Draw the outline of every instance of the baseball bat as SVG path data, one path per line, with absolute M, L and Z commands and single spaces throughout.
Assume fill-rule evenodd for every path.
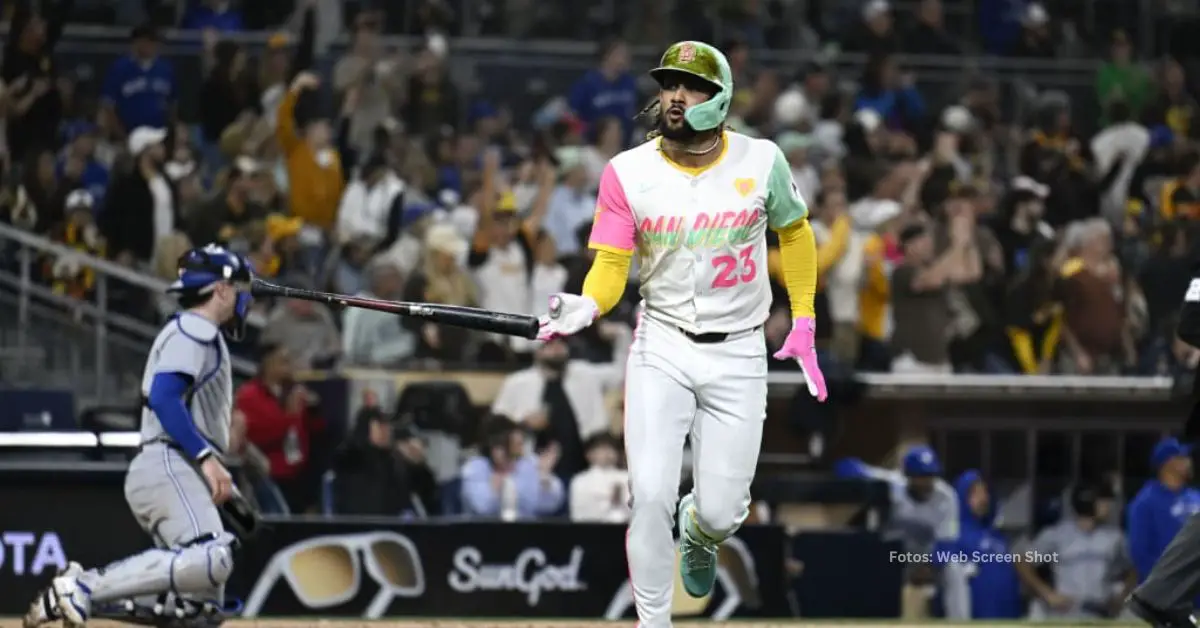
M 470 329 L 533 339 L 537 337 L 539 326 L 537 317 L 532 316 L 504 313 L 476 308 L 426 303 L 416 303 L 375 299 L 282 286 L 255 278 L 251 285 L 251 293 L 255 296 L 279 297 L 306 300 L 337 306 L 362 308 L 404 316 L 419 317 L 435 323 Z

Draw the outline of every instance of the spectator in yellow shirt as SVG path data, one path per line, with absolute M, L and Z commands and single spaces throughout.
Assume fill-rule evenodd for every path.
M 345 182 L 340 157 L 332 142 L 332 131 L 328 120 L 313 116 L 313 112 L 302 112 L 305 119 L 298 125 L 296 118 L 297 103 L 304 91 L 317 89 L 320 82 L 317 76 L 308 72 L 301 72 L 293 81 L 279 108 L 276 133 L 285 162 L 288 176 L 291 213 L 305 222 L 329 230 L 334 224 Z M 297 130 L 297 125 L 302 128 L 302 137 Z

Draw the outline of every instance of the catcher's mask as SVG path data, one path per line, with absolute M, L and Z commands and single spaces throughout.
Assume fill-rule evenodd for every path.
M 178 277 L 168 288 L 168 292 L 174 293 L 183 298 L 194 299 L 212 292 L 220 282 L 230 282 L 238 291 L 233 316 L 222 325 L 222 330 L 230 340 L 238 341 L 244 336 L 246 321 L 252 301 L 250 289 L 253 278 L 253 267 L 245 258 L 216 244 L 210 244 L 204 247 L 190 250 L 178 260 Z
M 725 120 L 728 115 L 733 93 L 733 80 L 731 68 L 724 54 L 711 45 L 696 41 L 682 41 L 671 45 L 662 56 L 658 67 L 650 71 L 650 75 L 662 86 L 665 74 L 672 72 L 680 72 L 697 77 L 715 86 L 719 91 L 707 101 L 690 107 L 684 113 L 685 119 L 695 131 L 705 131 L 718 128 Z

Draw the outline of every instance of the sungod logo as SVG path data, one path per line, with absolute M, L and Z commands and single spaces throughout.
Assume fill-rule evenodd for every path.
M 59 536 L 52 531 L 39 535 L 30 531 L 5 531 L 0 536 L 0 572 L 9 572 L 18 576 L 27 575 L 38 576 L 47 571 L 53 573 L 66 567 L 67 561 Z
M 454 571 L 448 575 L 448 583 L 454 590 L 464 593 L 479 591 L 517 591 L 525 594 L 529 606 L 536 606 L 543 592 L 555 591 L 572 592 L 586 591 L 588 586 L 579 579 L 584 552 L 580 546 L 574 547 L 566 564 L 557 566 L 549 564 L 545 552 L 538 548 L 528 548 L 521 552 L 512 564 L 484 564 L 481 550 L 469 546 L 458 549 L 453 558 Z

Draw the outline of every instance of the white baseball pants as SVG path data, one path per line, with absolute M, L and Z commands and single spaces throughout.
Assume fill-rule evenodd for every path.
M 767 400 L 767 351 L 761 327 L 733 334 L 721 342 L 697 343 L 676 327 L 643 315 L 628 358 L 625 395 L 625 446 L 632 492 L 632 514 L 627 537 L 627 555 L 640 628 L 662 628 L 671 626 L 672 594 L 676 577 L 673 524 L 679 491 L 684 440 L 691 434 L 696 515 L 702 531 L 716 539 L 730 536 L 746 517 L 760 447 Z

